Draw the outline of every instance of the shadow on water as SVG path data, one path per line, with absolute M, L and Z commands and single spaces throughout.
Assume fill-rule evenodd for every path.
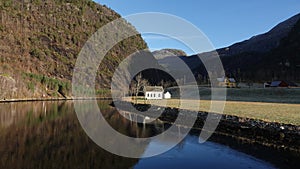
M 73 103 L 70 101 L 65 102 L 32 102 L 10 103 L 2 103 L 0 113 L 0 168 L 11 169 L 15 169 L 20 168 L 24 169 L 47 168 L 103 168 L 107 169 L 112 168 L 163 168 L 197 168 L 202 167 L 207 168 L 247 168 L 251 167 L 260 168 L 297 168 L 300 160 L 299 154 L 286 151 L 282 151 L 259 145 L 246 143 L 240 140 L 227 136 L 214 135 L 209 142 L 202 144 L 197 143 L 199 131 L 193 130 L 187 138 L 171 150 L 159 156 L 145 159 L 134 159 L 121 157 L 110 153 L 97 146 L 85 133 L 81 127 L 74 111 Z M 158 122 L 148 125 L 132 122 L 120 114 L 105 101 L 102 101 L 98 103 L 102 113 L 108 123 L 116 130 L 125 135 L 132 137 L 148 137 L 156 135 L 164 131 L 168 126 Z M 156 142 L 150 142 L 141 153 L 151 148 L 153 144 L 161 144 Z

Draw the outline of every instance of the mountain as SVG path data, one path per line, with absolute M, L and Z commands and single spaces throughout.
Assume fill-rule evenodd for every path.
M 163 49 L 155 51 L 152 52 L 153 56 L 157 59 L 162 59 L 166 57 L 173 56 L 187 56 L 187 55 L 184 51 L 176 49 Z
M 16 98 L 65 97 L 70 96 L 70 92 L 72 75 L 77 56 L 83 46 L 90 36 L 103 26 L 112 21 L 120 17 L 120 15 L 105 6 L 100 5 L 90 0 L 0 0 L 0 84 L 0 99 Z M 129 38 L 117 44 L 109 51 L 100 67 L 97 86 L 98 92 L 105 92 L 110 86 L 110 80 L 117 65 L 128 55 L 136 51 L 147 47 L 140 35 Z
M 220 56 L 235 55 L 248 52 L 252 52 L 263 53 L 268 52 L 273 49 L 279 46 L 282 39 L 282 38 L 287 37 L 290 32 L 295 25 L 299 20 L 300 18 L 300 14 L 298 14 L 283 22 L 279 24 L 272 29 L 266 33 L 260 35 L 254 36 L 251 38 L 242 42 L 237 43 L 225 48 L 219 49 L 218 52 Z
M 300 82 L 300 14 L 298 14 L 279 24 L 266 33 L 255 36 L 245 41 L 231 45 L 231 46 L 216 50 L 220 57 L 227 75 L 234 77 L 242 81 L 249 82 L 249 81 L 256 82 L 262 82 L 276 80 L 276 79 Z M 207 77 L 207 73 L 202 63 L 199 59 L 199 57 L 211 57 L 215 55 L 215 52 L 207 52 L 196 55 L 190 56 L 179 56 L 192 70 L 196 77 Z M 169 57 L 164 57 L 158 61 L 164 64 L 172 64 L 175 58 Z

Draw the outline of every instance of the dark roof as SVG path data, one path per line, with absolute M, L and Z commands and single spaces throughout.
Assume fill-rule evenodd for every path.
M 145 86 L 144 88 L 144 92 L 164 92 L 164 90 L 162 86 Z
M 283 81 L 274 81 L 269 85 L 272 87 L 297 87 L 297 84 L 293 83 L 295 82 Z
M 220 82 L 225 82 L 225 78 L 226 79 L 230 82 L 232 83 L 236 83 L 236 80 L 233 78 L 229 78 L 225 77 L 227 78 L 221 77 L 223 78 L 217 78 L 217 81 Z
M 228 78 L 229 82 L 234 83 L 236 83 L 236 80 L 233 78 Z
M 279 85 L 283 82 L 281 81 L 274 81 L 269 85 L 272 87 L 276 87 L 281 86 Z

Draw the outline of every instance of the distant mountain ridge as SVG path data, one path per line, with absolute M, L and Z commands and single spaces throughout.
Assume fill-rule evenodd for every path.
M 298 14 L 279 24 L 268 32 L 260 35 L 254 36 L 248 40 L 234 44 L 230 46 L 216 50 L 220 57 L 227 75 L 238 79 L 242 81 L 251 81 L 256 82 L 271 81 L 277 79 L 295 81 L 300 82 L 300 14 Z M 203 57 L 210 57 L 214 55 L 214 52 L 207 52 L 196 55 L 188 56 L 179 56 L 192 70 L 196 77 L 207 77 L 207 73 L 203 65 L 198 56 Z M 159 60 L 160 63 L 165 65 L 172 64 L 173 60 L 172 57 L 165 57 Z
M 152 53 L 156 59 L 162 59 L 166 57 L 173 56 L 187 56 L 187 55 L 184 51 L 176 49 L 163 49 L 161 50 L 153 51 Z
M 287 36 L 294 26 L 299 20 L 300 18 L 300 14 L 298 14 L 285 21 L 280 23 L 276 26 L 266 33 L 255 36 L 249 39 L 242 42 L 237 43 L 225 48 L 219 49 L 217 50 L 220 56 L 233 55 L 239 54 L 245 52 L 253 52 L 264 53 L 269 51 L 279 46 L 280 44 L 281 39 Z

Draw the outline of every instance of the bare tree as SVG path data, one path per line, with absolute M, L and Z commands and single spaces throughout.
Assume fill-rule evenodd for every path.
M 149 84 L 148 80 L 147 80 L 143 78 L 141 73 L 139 73 L 134 79 L 133 83 L 132 81 L 131 89 L 132 95 L 134 92 L 137 99 L 138 94 L 142 88 L 148 85 L 149 85 Z

